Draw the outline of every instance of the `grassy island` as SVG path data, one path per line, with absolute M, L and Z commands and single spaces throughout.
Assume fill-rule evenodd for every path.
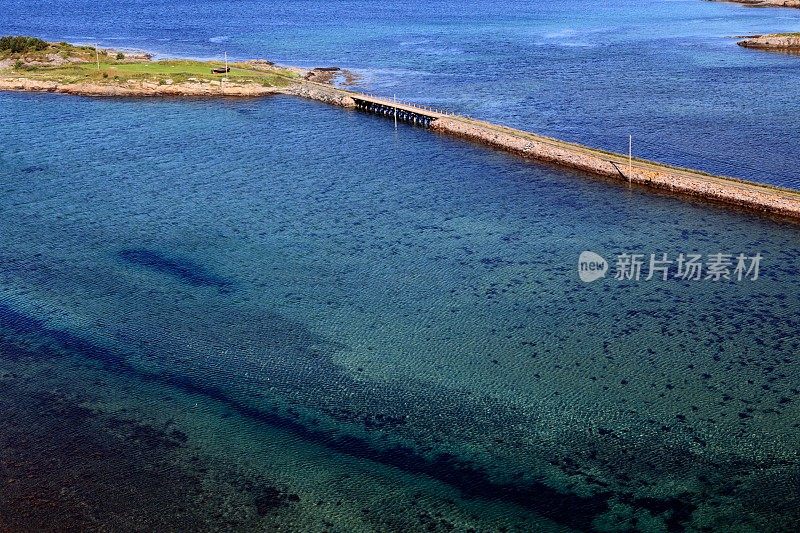
M 284 87 L 303 75 L 296 69 L 282 68 L 266 61 L 253 61 L 245 63 L 231 63 L 228 74 L 214 74 L 211 69 L 225 67 L 222 61 L 168 60 L 153 61 L 149 54 L 127 52 L 63 43 L 49 43 L 35 37 L 17 36 L 0 37 L 0 78 L 24 77 L 29 80 L 67 84 L 115 85 L 137 83 L 164 85 L 185 84 L 209 84 L 218 85 L 223 82 L 238 86 L 253 84 L 265 87 Z
M 210 69 L 221 67 L 222 63 L 187 60 L 169 60 L 138 62 L 119 62 L 102 58 L 99 66 L 95 63 L 72 63 L 50 66 L 23 66 L 15 68 L 28 78 L 69 83 L 88 81 L 95 83 L 115 83 L 133 81 L 144 81 L 162 84 L 193 82 L 202 83 L 226 81 L 241 83 L 256 83 L 266 86 L 279 87 L 284 86 L 299 75 L 287 70 L 275 69 L 262 70 L 254 68 L 246 64 L 232 64 L 227 75 L 212 74 Z

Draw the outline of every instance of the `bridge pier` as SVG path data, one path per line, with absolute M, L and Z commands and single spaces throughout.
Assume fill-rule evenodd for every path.
M 356 108 L 362 111 L 392 118 L 397 117 L 397 120 L 413 125 L 429 128 L 434 118 L 423 111 L 412 110 L 404 106 L 403 108 L 387 103 L 374 101 L 364 98 L 353 97 Z

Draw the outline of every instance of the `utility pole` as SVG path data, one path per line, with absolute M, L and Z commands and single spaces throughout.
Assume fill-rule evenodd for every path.
M 394 124 L 396 130 L 397 128 L 397 104 L 396 93 L 394 96 Z
M 99 55 L 99 51 L 98 47 L 100 45 L 96 42 L 95 46 L 96 56 L 97 68 L 99 72 L 100 69 Z
M 224 93 L 224 83 L 227 79 L 228 73 L 228 68 L 227 51 L 224 51 L 225 71 L 221 79 L 220 80 L 220 90 L 223 95 Z
M 632 179 L 632 135 L 629 135 L 629 173 L 628 178 L 630 183 Z

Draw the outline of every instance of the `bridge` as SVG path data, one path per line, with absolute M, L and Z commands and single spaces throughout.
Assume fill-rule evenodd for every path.
M 365 94 L 355 93 L 350 95 L 355 103 L 355 107 L 360 110 L 371 113 L 381 115 L 399 122 L 402 122 L 426 128 L 430 127 L 433 120 L 447 116 L 453 116 L 450 113 L 421 106 L 378 97 Z

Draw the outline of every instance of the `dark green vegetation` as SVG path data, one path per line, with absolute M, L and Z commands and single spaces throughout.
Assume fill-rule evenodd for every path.
M 4 36 L 0 38 L 0 51 L 7 51 L 13 53 L 20 53 L 40 51 L 45 50 L 49 45 L 48 43 L 38 38 L 26 36 Z
M 56 529 L 64 531 L 141 530 L 185 531 L 206 529 L 210 523 L 227 530 L 274 529 L 284 520 L 280 514 L 297 505 L 301 498 L 265 475 L 245 472 L 214 462 L 194 448 L 188 436 L 172 420 L 165 423 L 135 418 L 127 409 L 107 410 L 98 405 L 97 390 L 107 385 L 108 375 L 75 360 L 67 371 L 74 377 L 80 375 L 94 376 L 92 382 L 84 384 L 83 391 L 68 388 L 58 375 L 52 381 L 35 368 L 43 361 L 65 363 L 60 353 L 42 345 L 33 352 L 3 338 L 0 342 L 0 404 L 5 419 L 0 438 L 3 454 L 0 460 L 0 531 L 43 531 Z M 28 380 L 21 372 L 32 372 L 38 379 Z
M 94 60 L 96 56 L 95 48 L 91 46 L 78 46 L 64 42 L 50 43 L 38 38 L 29 36 L 2 36 L 0 40 L 0 59 L 20 59 L 23 63 L 72 59 L 84 61 Z M 98 50 L 101 57 L 107 56 L 108 52 L 104 50 Z

